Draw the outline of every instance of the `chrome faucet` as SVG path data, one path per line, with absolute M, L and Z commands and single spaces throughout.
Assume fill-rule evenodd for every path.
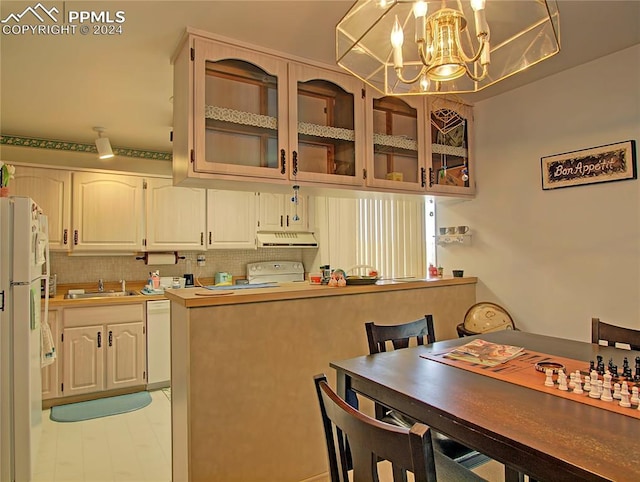
M 103 292 L 104 290 L 104 283 L 102 279 L 99 279 L 98 282 L 98 290 L 99 292 Z
M 121 291 L 124 292 L 126 291 L 126 283 L 124 279 L 122 279 L 121 281 L 120 279 L 121 287 Z

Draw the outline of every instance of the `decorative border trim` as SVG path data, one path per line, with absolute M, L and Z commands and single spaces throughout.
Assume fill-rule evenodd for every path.
M 4 135 L 0 135 L 0 145 L 37 148 L 55 150 L 97 154 L 97 150 L 94 144 L 86 144 L 38 138 L 34 138 Z M 114 155 L 135 158 L 168 161 L 172 161 L 172 153 L 168 152 L 154 151 L 149 151 L 126 148 L 119 148 L 113 147 Z

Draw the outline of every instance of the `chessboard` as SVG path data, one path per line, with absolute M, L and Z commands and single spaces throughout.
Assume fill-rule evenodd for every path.
M 498 365 L 488 366 L 445 357 L 448 352 L 440 352 L 421 355 L 422 358 L 434 361 L 535 390 L 640 419 L 640 405 L 637 397 L 640 383 L 627 369 L 622 374 L 614 376 L 603 365 L 603 360 L 599 357 L 597 361 L 588 362 L 555 356 L 529 350 L 525 350 L 520 356 Z M 537 364 L 544 366 L 545 363 L 559 364 L 564 366 L 563 373 L 542 372 L 535 368 Z M 577 371 L 580 375 L 580 390 L 575 389 L 577 378 L 573 379 Z M 621 397 L 620 393 L 624 383 L 629 394 Z M 629 407 L 621 406 L 620 401 L 629 401 Z M 604 384 L 605 388 L 598 393 L 595 388 Z M 615 367 L 610 359 L 608 368 Z M 624 366 L 628 368 L 628 362 L 625 358 Z M 611 388 L 605 386 L 609 383 Z M 562 380 L 564 374 L 566 380 Z

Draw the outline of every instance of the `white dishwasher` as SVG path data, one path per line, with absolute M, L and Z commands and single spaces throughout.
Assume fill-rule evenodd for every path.
M 147 327 L 147 363 L 148 371 L 147 376 L 148 388 L 153 389 L 170 387 L 171 362 L 170 321 L 170 301 L 166 300 L 159 301 L 146 301 Z

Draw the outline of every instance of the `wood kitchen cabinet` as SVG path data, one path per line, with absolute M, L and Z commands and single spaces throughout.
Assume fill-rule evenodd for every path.
M 401 98 L 381 95 L 369 88 L 367 92 L 366 115 L 367 126 L 366 133 L 367 174 L 367 185 L 387 189 L 391 191 L 405 191 L 424 192 L 426 185 L 426 155 L 427 151 L 426 136 L 427 129 L 425 100 L 421 97 L 413 97 Z
M 283 183 L 288 180 L 295 180 L 348 185 L 362 185 L 363 157 L 359 146 L 364 143 L 364 106 L 362 96 L 363 85 L 358 79 L 342 73 L 290 61 L 285 58 L 235 46 L 190 34 L 179 50 L 174 63 L 174 179 L 179 183 L 195 179 L 260 180 Z
M 207 190 L 207 249 L 256 249 L 256 193 L 243 191 Z
M 203 189 L 174 186 L 171 179 L 157 178 L 145 178 L 145 184 L 146 214 L 145 218 L 146 230 L 145 249 L 149 251 L 156 250 L 176 250 L 180 249 L 199 250 L 205 250 L 206 214 L 206 191 Z
M 41 374 L 42 380 L 42 399 L 46 400 L 59 397 L 60 381 L 60 368 L 62 364 L 61 358 L 62 354 L 60 339 L 61 332 L 60 330 L 61 318 L 59 310 L 52 309 L 48 313 L 48 323 L 50 327 L 56 352 L 56 357 L 53 363 L 42 368 Z M 44 312 L 41 316 L 41 320 L 44 320 Z
M 66 397 L 146 385 L 146 331 L 143 302 L 133 304 L 89 307 L 67 308 L 63 309 L 63 324 L 62 337 L 64 349 L 63 362 L 63 376 L 60 395 Z
M 14 195 L 31 197 L 41 207 L 48 218 L 49 238 L 49 246 L 52 251 L 69 251 L 71 244 L 70 230 L 71 220 L 71 194 L 72 188 L 71 173 L 65 170 L 34 167 L 22 165 L 16 165 L 15 179 L 11 180 L 11 193 Z
M 277 231 L 304 232 L 309 230 L 309 196 L 303 195 L 298 195 L 298 206 L 292 201 L 293 194 L 285 194 L 262 192 L 258 194 L 258 231 Z
M 430 148 L 429 167 L 427 190 L 431 194 L 470 195 L 475 195 L 475 168 L 472 156 L 473 111 L 471 106 L 439 98 L 428 100 L 429 124 L 427 131 Z
M 143 250 L 144 228 L 144 203 L 143 178 L 129 175 L 108 174 L 88 172 L 74 172 L 73 177 L 73 213 L 72 217 L 73 231 L 73 251 L 139 251 Z

